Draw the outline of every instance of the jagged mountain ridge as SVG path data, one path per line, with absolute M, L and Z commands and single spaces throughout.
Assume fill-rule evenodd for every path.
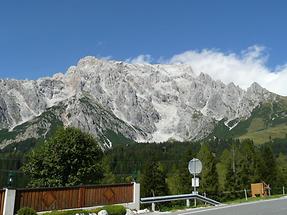
M 92 57 L 85 57 L 79 61 L 77 65 L 70 67 L 65 74 L 57 74 L 52 77 L 43 78 L 36 80 L 0 80 L 0 130 L 7 129 L 11 131 L 19 125 L 29 122 L 45 113 L 52 107 L 61 107 L 61 111 L 54 112 L 58 119 L 66 126 L 73 126 L 78 127 L 97 136 L 104 136 L 107 129 L 122 134 L 126 137 L 138 141 L 161 142 L 171 139 L 182 140 L 197 140 L 208 136 L 214 129 L 217 122 L 222 121 L 231 129 L 239 122 L 248 118 L 256 107 L 261 103 L 276 100 L 278 95 L 271 93 L 254 82 L 246 91 L 231 83 L 226 85 L 220 81 L 216 81 L 206 74 L 198 74 L 193 71 L 190 65 L 170 65 L 130 64 L 125 62 L 102 60 Z M 1 144 L 6 145 L 12 141 L 2 140 Z M 107 138 L 106 142 L 107 146 L 111 145 Z

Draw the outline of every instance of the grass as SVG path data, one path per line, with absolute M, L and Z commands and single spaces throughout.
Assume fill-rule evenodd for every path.
M 185 203 L 186 203 L 185 200 L 180 202 L 180 201 L 168 203 L 163 203 L 162 205 L 158 204 L 156 204 L 156 208 L 158 211 L 158 209 L 162 212 L 166 212 L 168 211 L 173 212 L 181 210 L 189 209 L 193 208 L 197 208 L 195 207 L 194 206 L 194 201 L 192 200 L 190 200 L 190 207 L 187 207 Z M 197 201 L 197 207 L 205 207 L 208 206 L 199 201 Z
M 184 205 L 173 205 L 171 206 L 162 206 L 160 207 L 160 211 L 164 212 L 171 211 L 169 212 L 174 212 L 180 210 L 189 209 L 187 208 L 191 208 L 193 207 L 188 207 Z
M 242 203 L 251 202 L 263 200 L 273 199 L 282 197 L 285 195 L 279 194 L 275 195 L 274 195 L 263 197 L 248 197 L 247 201 L 245 198 L 240 199 L 236 199 L 231 201 L 224 202 L 224 203 L 229 204 L 238 204 Z
M 239 137 L 239 139 L 251 139 L 257 144 L 261 144 L 269 141 L 271 136 L 272 139 L 277 138 L 282 139 L 286 137 L 287 131 L 287 126 L 286 124 L 282 124 L 277 126 L 268 128 L 263 130 L 257 131 L 249 132 Z
M 217 123 L 217 124 L 213 132 L 208 138 L 215 136 L 221 138 L 231 138 L 248 139 L 252 139 L 256 144 L 260 144 L 265 143 L 270 141 L 270 137 L 273 139 L 285 139 L 287 136 L 287 97 L 281 97 L 276 101 L 268 102 L 264 103 L 257 107 L 253 110 L 251 116 L 245 120 L 241 119 L 241 122 L 234 128 L 230 131 L 224 124 L 225 119 Z
M 259 131 L 266 128 L 265 123 L 265 121 L 261 118 L 254 118 L 251 122 L 249 128 L 248 127 L 248 132 L 254 132 Z
M 239 123 L 244 125 L 242 131 L 243 131 L 245 127 L 245 132 L 243 133 L 238 132 L 236 127 L 233 132 L 236 132 L 238 135 L 239 139 L 252 139 L 257 144 L 261 144 L 270 141 L 270 137 L 273 139 L 277 138 L 282 139 L 286 138 L 287 130 L 287 116 L 286 118 L 287 112 L 287 98 L 283 97 L 276 102 L 266 103 L 257 108 L 252 112 L 252 116 L 249 119 L 242 123 Z

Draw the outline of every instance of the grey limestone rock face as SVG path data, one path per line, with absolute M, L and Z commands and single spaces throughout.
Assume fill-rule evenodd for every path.
M 49 108 L 60 104 L 65 107 L 59 116 L 64 125 L 78 127 L 97 136 L 102 135 L 106 129 L 113 130 L 137 141 L 163 142 L 170 139 L 183 140 L 197 140 L 205 137 L 212 132 L 217 121 L 224 119 L 227 123 L 232 120 L 239 120 L 248 118 L 254 108 L 262 102 L 276 98 L 275 94 L 269 92 L 256 83 L 252 84 L 246 91 L 231 83 L 226 85 L 220 81 L 214 80 L 207 74 L 196 74 L 189 65 L 166 65 L 132 64 L 124 62 L 102 60 L 92 57 L 85 57 L 79 61 L 77 65 L 70 67 L 65 74 L 57 74 L 52 77 L 42 78 L 34 81 L 6 80 L 0 80 L 0 129 L 11 129 L 20 124 L 26 122 L 42 114 Z

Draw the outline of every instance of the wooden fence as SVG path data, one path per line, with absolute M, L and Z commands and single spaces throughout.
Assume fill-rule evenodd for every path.
M 133 184 L 121 184 L 119 185 L 91 186 L 87 186 L 66 188 L 48 188 L 26 189 L 17 189 L 16 193 L 15 206 L 15 211 L 23 207 L 30 207 L 34 209 L 38 212 L 43 211 L 58 210 L 76 208 L 80 208 L 97 206 L 101 205 L 116 204 L 133 202 Z
M 5 191 L 4 190 L 0 190 L 0 215 L 3 215 L 4 199 L 5 197 Z

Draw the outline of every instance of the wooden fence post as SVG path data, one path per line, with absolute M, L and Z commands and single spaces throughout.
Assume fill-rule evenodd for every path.
M 83 208 L 85 205 L 85 187 L 81 187 L 79 188 L 78 199 L 78 208 Z

